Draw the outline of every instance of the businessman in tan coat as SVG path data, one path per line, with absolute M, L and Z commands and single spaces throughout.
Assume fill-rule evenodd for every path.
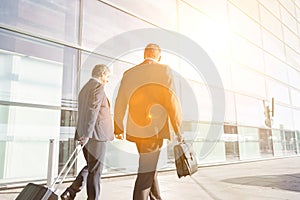
M 139 155 L 139 166 L 133 194 L 133 200 L 147 200 L 149 195 L 151 200 L 161 200 L 160 192 L 157 177 L 157 173 L 156 169 L 161 147 L 163 143 L 163 139 L 170 139 L 170 132 L 169 121 L 170 121 L 174 131 L 177 135 L 179 140 L 181 140 L 180 130 L 181 120 L 181 111 L 180 106 L 175 94 L 172 72 L 170 68 L 166 65 L 159 64 L 161 56 L 161 50 L 159 46 L 155 44 L 148 44 L 144 51 L 144 61 L 140 64 L 135 66 L 124 73 L 121 82 L 116 100 L 114 111 L 114 131 L 116 138 L 121 139 L 125 137 L 124 132 L 126 132 L 126 138 L 128 141 L 135 142 Z M 128 105 L 128 111 L 126 131 L 124 131 L 123 122 L 127 108 Z

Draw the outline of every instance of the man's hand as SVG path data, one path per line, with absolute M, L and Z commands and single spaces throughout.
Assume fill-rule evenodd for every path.
M 178 133 L 177 136 L 177 140 L 178 142 L 182 142 L 183 141 L 183 137 L 182 137 L 181 133 Z
M 88 137 L 84 137 L 84 136 L 78 139 L 79 144 L 81 144 L 82 145 L 87 143 L 89 139 Z
M 124 138 L 124 134 L 122 133 L 118 134 L 115 134 L 116 139 L 118 139 L 123 140 Z

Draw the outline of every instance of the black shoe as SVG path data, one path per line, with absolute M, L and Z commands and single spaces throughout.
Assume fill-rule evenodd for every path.
M 60 196 L 62 200 L 75 200 L 73 199 L 75 198 L 71 197 L 71 193 L 67 190 Z

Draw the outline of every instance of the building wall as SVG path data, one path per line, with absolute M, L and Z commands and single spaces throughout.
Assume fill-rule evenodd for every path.
M 192 141 L 198 157 L 199 164 L 234 161 L 279 156 L 295 155 L 299 154 L 300 122 L 300 39 L 300 0 L 251 0 L 247 1 L 229 0 L 167 0 L 159 2 L 148 0 L 114 1 L 78 0 L 74 1 L 60 0 L 42 1 L 32 0 L 24 1 L 18 0 L 12 1 L 6 0 L 0 4 L 0 146 L 0 185 L 12 182 L 45 179 L 47 174 L 49 139 L 54 138 L 57 145 L 54 163 L 56 173 L 61 167 L 74 147 L 72 142 L 76 121 L 77 94 L 82 85 L 89 79 L 92 67 L 97 63 L 107 63 L 114 73 L 106 89 L 108 96 L 113 105 L 119 82 L 125 70 L 142 61 L 143 56 L 142 48 L 126 52 L 115 59 L 109 50 L 118 49 L 121 45 L 129 50 L 132 44 L 125 42 L 102 47 L 105 42 L 129 31 L 147 28 L 154 28 L 174 31 L 187 37 L 201 47 L 213 62 L 222 81 L 222 88 L 207 83 L 204 77 L 197 73 L 192 63 L 181 57 L 165 51 L 162 56 L 162 62 L 170 65 L 176 73 L 175 80 L 183 111 L 183 132 L 187 141 Z M 105 175 L 134 173 L 137 166 L 137 153 L 134 145 L 128 142 L 115 140 L 108 145 Z M 213 109 L 211 91 L 222 90 L 225 96 L 225 105 L 224 121 L 212 121 Z M 174 168 L 172 148 L 174 141 L 164 143 L 159 164 L 160 170 Z M 274 115 L 271 120 L 271 127 L 266 125 L 265 107 L 270 105 L 274 97 Z M 211 138 L 210 128 L 216 126 L 222 128 Z M 73 174 L 84 164 L 82 156 Z

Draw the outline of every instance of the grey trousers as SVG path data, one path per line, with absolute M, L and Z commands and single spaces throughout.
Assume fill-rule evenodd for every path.
M 102 172 L 104 166 L 104 162 L 106 147 L 106 142 L 102 142 L 91 139 L 90 138 L 88 142 L 86 145 L 83 149 L 83 153 L 86 160 L 87 164 L 80 172 L 77 176 L 75 180 L 67 189 L 70 193 L 71 197 L 75 198 L 77 192 L 80 192 L 86 184 L 86 187 L 88 199 L 89 200 L 98 200 L 100 197 L 100 183 Z
M 160 192 L 158 182 L 156 169 L 160 153 L 160 149 L 162 145 L 162 140 L 146 140 L 137 142 L 136 143 L 139 154 L 139 165 L 137 177 L 135 183 L 133 195 L 133 200 L 148 200 L 148 195 L 151 200 L 161 200 Z

